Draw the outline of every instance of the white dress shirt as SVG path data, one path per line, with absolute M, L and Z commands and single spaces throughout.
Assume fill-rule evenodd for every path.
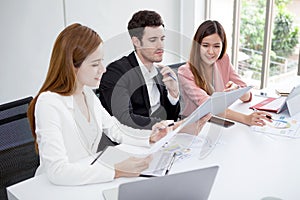
M 155 81 L 154 78 L 159 73 L 157 69 L 158 67 L 153 64 L 150 70 L 143 64 L 136 53 L 137 52 L 134 52 L 139 65 L 146 84 L 147 89 L 150 103 L 151 109 L 151 114 L 157 110 L 160 106 L 160 93 L 158 89 Z M 176 104 L 179 100 L 179 94 L 177 98 L 175 98 L 169 94 L 169 90 L 168 92 L 168 96 L 167 96 L 169 100 L 172 105 L 176 105 Z
M 76 123 L 74 100 L 73 96 L 63 96 L 49 91 L 41 93 L 37 100 L 35 108 L 35 117 L 37 140 L 39 151 L 40 161 L 40 165 L 37 170 L 36 175 L 46 173 L 48 178 L 52 183 L 62 185 L 80 185 L 103 182 L 110 181 L 114 179 L 114 167 L 101 164 L 99 161 L 92 165 L 88 161 L 82 162 L 86 157 L 95 156 L 103 131 L 110 138 L 119 143 L 124 143 L 142 146 L 149 146 L 149 138 L 151 134 L 151 130 L 139 130 L 120 124 L 116 118 L 111 116 L 107 112 L 102 106 L 99 100 L 90 88 L 85 87 L 84 92 L 91 116 L 94 117 L 97 134 L 92 134 L 89 138 L 85 137 L 86 132 Z M 92 124 L 91 129 L 94 129 Z

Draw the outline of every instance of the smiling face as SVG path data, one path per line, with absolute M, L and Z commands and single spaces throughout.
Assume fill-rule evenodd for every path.
M 101 43 L 96 50 L 88 56 L 87 57 L 83 62 L 79 68 L 75 68 L 76 73 L 77 77 L 77 88 L 81 88 L 85 85 L 92 87 L 97 87 L 99 86 L 102 75 L 106 72 L 106 68 L 104 67 L 102 63 L 103 57 L 103 46 Z
M 160 26 L 156 27 L 145 27 L 143 36 L 141 40 L 140 40 L 136 37 L 132 37 L 133 44 L 135 45 L 136 51 L 137 54 L 144 65 L 152 65 L 154 61 L 155 62 L 161 62 L 163 57 L 164 39 L 165 39 L 164 30 L 163 26 Z
M 218 59 L 221 53 L 222 49 L 222 41 L 218 34 L 216 33 L 203 38 L 203 39 L 201 43 L 200 54 L 201 59 L 204 63 L 205 66 L 210 66 L 215 63 Z

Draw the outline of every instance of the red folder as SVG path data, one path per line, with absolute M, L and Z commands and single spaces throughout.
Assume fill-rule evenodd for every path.
M 272 102 L 276 100 L 277 102 L 279 99 L 277 98 L 270 97 L 266 99 L 261 102 L 250 107 L 248 108 L 255 110 L 255 109 L 258 110 L 262 110 L 266 111 L 279 113 L 280 112 L 283 105 L 285 101 L 283 100 L 285 99 L 281 99 L 279 100 L 281 101 L 275 104 L 277 105 L 273 104 L 269 104 Z

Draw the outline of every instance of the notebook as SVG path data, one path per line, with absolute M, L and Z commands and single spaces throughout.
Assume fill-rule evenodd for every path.
M 146 200 L 165 199 L 180 200 L 184 199 L 193 200 L 204 200 L 208 199 L 211 190 L 219 167 L 217 166 L 210 167 L 194 170 L 165 176 L 152 178 L 133 182 L 124 183 L 119 186 L 119 188 L 108 189 L 103 191 L 103 195 L 105 200 Z
M 286 97 L 280 96 L 282 97 L 276 98 L 270 97 L 257 104 L 250 107 L 250 109 L 254 109 L 268 111 L 272 112 L 279 113 L 284 110 L 288 108 L 287 105 L 287 101 L 291 100 L 297 96 L 299 96 L 300 94 L 300 85 L 298 85 L 291 90 L 290 94 Z

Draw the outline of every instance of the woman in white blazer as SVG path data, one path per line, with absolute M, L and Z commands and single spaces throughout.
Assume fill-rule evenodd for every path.
M 28 115 L 33 135 L 36 142 L 36 148 L 40 157 L 40 165 L 37 170 L 36 174 L 46 173 L 48 178 L 52 183 L 62 185 L 80 185 L 110 181 L 119 177 L 131 177 L 138 176 L 142 171 L 148 167 L 151 157 L 141 158 L 130 158 L 122 162 L 110 167 L 97 162 L 91 165 L 89 160 L 84 158 L 95 155 L 99 143 L 103 132 L 111 139 L 119 143 L 124 143 L 142 146 L 147 146 L 157 141 L 165 135 L 169 129 L 166 120 L 154 125 L 152 130 L 139 130 L 128 127 L 121 124 L 113 117 L 108 114 L 90 87 L 98 87 L 102 75 L 106 70 L 102 64 L 103 56 L 102 41 L 98 34 L 90 28 L 77 24 L 72 24 L 64 29 L 59 35 L 54 45 L 46 79 L 40 90 L 29 106 Z

